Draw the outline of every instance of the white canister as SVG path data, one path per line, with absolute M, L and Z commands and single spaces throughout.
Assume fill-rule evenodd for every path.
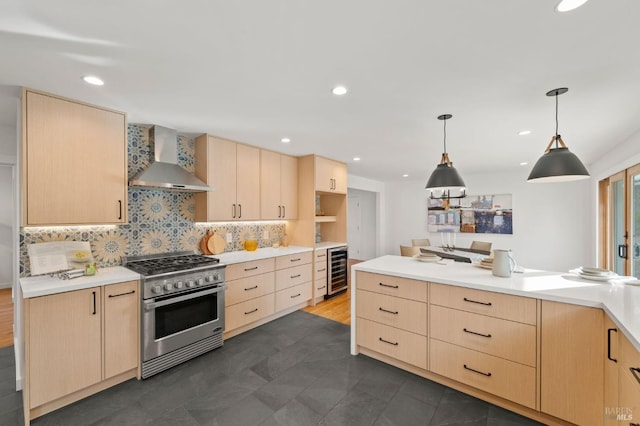
M 492 272 L 494 276 L 503 277 L 510 277 L 512 272 L 514 271 L 517 265 L 515 261 L 510 254 L 510 250 L 500 249 L 494 249 L 494 257 L 493 261 Z

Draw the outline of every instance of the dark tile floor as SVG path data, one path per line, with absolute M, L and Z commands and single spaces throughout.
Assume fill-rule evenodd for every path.
M 223 347 L 143 381 L 131 380 L 35 420 L 33 425 L 208 425 L 233 426 L 274 425 L 403 425 L 534 425 L 538 423 L 443 386 L 364 356 L 350 356 L 349 351 L 349 326 L 299 311 L 226 341 Z M 15 392 L 13 348 L 0 349 L 0 425 L 22 424 L 21 393 Z

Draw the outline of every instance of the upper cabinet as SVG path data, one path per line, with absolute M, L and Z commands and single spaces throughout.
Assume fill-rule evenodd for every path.
M 260 219 L 260 149 L 207 135 L 202 135 L 196 138 L 195 153 L 195 175 L 215 189 L 210 192 L 196 193 L 195 220 L 199 222 L 206 221 L 231 221 L 254 220 Z
M 22 89 L 22 142 L 23 226 L 58 225 L 111 224 L 126 223 L 127 201 L 127 165 L 126 114 L 29 89 Z
M 261 219 L 273 220 L 292 219 L 297 219 L 298 189 L 298 165 L 297 158 L 275 152 L 264 150 L 260 150 L 260 193 Z
M 345 194 L 347 193 L 347 164 L 317 156 L 315 158 L 315 187 L 316 191 L 331 192 Z

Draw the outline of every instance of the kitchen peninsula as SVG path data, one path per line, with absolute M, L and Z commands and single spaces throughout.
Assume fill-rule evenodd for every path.
M 420 262 L 410 257 L 384 256 L 353 266 L 351 350 L 353 355 L 364 354 L 548 424 L 606 424 L 607 408 L 618 406 L 618 390 L 620 400 L 635 400 L 628 393 L 636 390 L 623 386 L 627 377 L 634 378 L 624 367 L 640 358 L 640 288 L 618 282 L 604 283 L 583 280 L 569 274 L 528 269 L 509 278 L 499 278 L 473 264 L 450 263 L 444 264 Z M 621 359 L 612 371 L 605 362 L 616 358 Z M 603 383 L 616 383 L 615 399 L 610 399 L 611 387 Z

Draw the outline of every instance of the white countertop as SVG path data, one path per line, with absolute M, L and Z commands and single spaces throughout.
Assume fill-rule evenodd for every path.
M 514 273 L 509 279 L 493 276 L 491 270 L 482 269 L 474 264 L 455 262 L 444 264 L 421 262 L 413 258 L 388 255 L 353 265 L 352 270 L 376 273 L 497 292 L 579 305 L 602 308 L 636 348 L 640 352 L 640 287 L 636 286 L 626 285 L 621 281 L 598 282 L 585 280 L 567 273 L 525 269 L 525 273 Z
M 316 243 L 315 248 L 315 250 L 328 249 L 338 247 L 347 246 L 347 243 L 330 242 L 326 241 L 328 242 L 324 242 Z
M 208 257 L 214 257 L 220 259 L 220 262 L 224 264 L 232 264 L 252 261 L 281 256 L 313 251 L 313 249 L 309 247 L 294 246 L 282 247 L 283 246 L 276 248 L 269 247 L 263 248 L 259 248 L 254 251 L 241 251 L 229 252 L 213 255 Z
M 65 280 L 47 275 L 43 275 L 23 278 L 19 280 L 24 298 L 29 298 L 77 290 L 99 286 L 141 279 L 140 275 L 128 269 L 121 266 L 102 268 L 98 269 L 96 275 L 90 276 L 84 276 L 68 280 Z

